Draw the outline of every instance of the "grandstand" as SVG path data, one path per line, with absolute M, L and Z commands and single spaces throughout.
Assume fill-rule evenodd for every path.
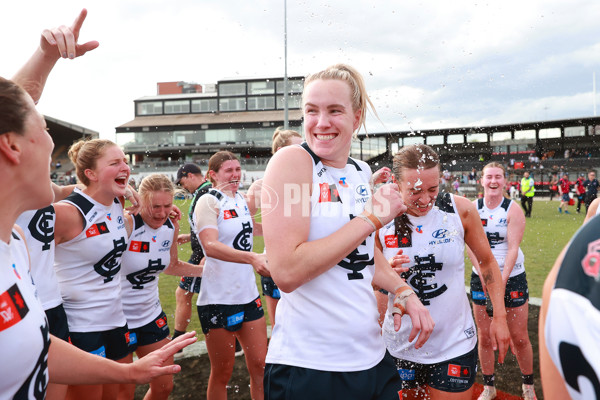
M 52 160 L 51 177 L 54 182 L 60 184 L 67 184 L 71 182 L 70 177 L 75 175 L 73 166 L 68 157 L 68 149 L 74 142 L 83 138 L 99 138 L 99 133 L 83 127 L 54 118 L 48 116 L 44 116 L 46 123 L 55 146 L 52 156 Z
M 401 146 L 419 143 L 424 143 L 433 147 L 439 154 L 442 162 L 443 169 L 449 171 L 453 177 L 459 177 L 461 181 L 461 188 L 470 193 L 478 191 L 477 186 L 469 183 L 463 183 L 473 169 L 480 172 L 484 165 L 491 161 L 501 162 L 507 167 L 509 182 L 519 182 L 526 169 L 532 174 L 536 185 L 536 196 L 546 196 L 550 195 L 549 184 L 553 173 L 567 172 L 571 181 L 576 180 L 578 175 L 592 170 L 596 171 L 600 165 L 600 117 L 582 118 L 495 125 L 381 133 L 359 135 L 360 142 L 353 146 L 353 155 L 368 162 L 374 170 L 383 166 L 391 166 L 391 157 Z

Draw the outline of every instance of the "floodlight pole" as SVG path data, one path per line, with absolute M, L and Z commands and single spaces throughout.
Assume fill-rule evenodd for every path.
M 285 63 L 284 70 L 284 97 L 283 95 L 284 103 L 284 129 L 289 129 L 288 106 L 288 87 L 287 64 L 287 0 L 284 0 L 284 65 Z

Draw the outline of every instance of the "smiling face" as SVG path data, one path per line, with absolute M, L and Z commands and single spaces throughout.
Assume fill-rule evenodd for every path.
M 498 167 L 488 167 L 483 170 L 482 183 L 484 190 L 484 196 L 502 196 L 504 188 L 506 184 L 505 175 L 503 169 Z
M 142 196 L 142 206 L 140 212 L 145 223 L 153 229 L 157 229 L 165 223 L 171 212 L 173 207 L 173 197 L 172 193 L 161 191 L 154 191 Z
M 440 172 L 438 166 L 426 169 L 417 168 L 419 169 L 403 168 L 401 173 L 402 179 L 399 183 L 400 192 L 407 207 L 407 213 L 418 217 L 426 215 L 433 207 L 439 192 Z
M 217 171 L 210 170 L 209 172 L 213 181 L 218 189 L 223 191 L 235 193 L 239 187 L 241 176 L 241 167 L 238 160 L 225 160 Z
M 322 159 L 324 164 L 340 168 L 346 165 L 353 134 L 359 125 L 361 111 L 353 109 L 351 99 L 351 88 L 346 82 L 335 79 L 317 79 L 307 85 L 303 94 L 304 110 L 304 121 L 306 141 L 313 152 Z
M 130 169 L 127 163 L 127 160 L 123 152 L 117 145 L 106 147 L 104 152 L 96 161 L 96 167 L 92 170 L 85 170 L 90 179 L 90 186 L 96 184 L 101 185 L 104 191 L 109 192 L 112 197 L 124 196 L 126 191 L 130 173 Z

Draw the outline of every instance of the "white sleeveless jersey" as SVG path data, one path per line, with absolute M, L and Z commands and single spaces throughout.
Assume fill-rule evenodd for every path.
M 505 258 L 508 251 L 508 240 L 507 236 L 508 220 L 508 211 L 513 205 L 519 207 L 514 201 L 504 198 L 500 205 L 494 209 L 490 210 L 485 204 L 484 199 L 481 198 L 474 201 L 478 211 L 485 232 L 493 254 L 498 263 L 501 273 L 504 268 Z M 524 254 L 519 246 L 516 262 L 509 277 L 513 277 L 519 275 L 525 272 L 524 265 Z M 473 272 L 478 275 L 477 270 L 473 267 Z
M 122 206 L 116 198 L 110 206 L 102 205 L 76 188 L 75 191 L 63 201 L 73 205 L 81 212 L 85 221 L 85 226 L 82 232 L 72 240 L 56 245 L 55 268 L 62 294 L 70 332 L 85 332 L 102 331 L 124 326 L 126 322 L 121 303 L 121 276 L 119 272 L 121 267 L 121 257 L 127 247 L 127 241 Z
M 600 249 L 600 217 L 595 217 L 580 228 L 571 241 L 563 259 L 548 305 L 548 311 L 544 329 L 546 345 L 551 358 L 562 377 L 572 399 L 600 399 L 600 331 L 600 270 L 598 261 Z
M 268 350 L 266 362 L 289 365 L 327 371 L 349 372 L 369 369 L 381 361 L 385 353 L 385 346 L 382 340 L 375 297 L 371 286 L 375 269 L 374 262 L 374 235 L 370 234 L 365 241 L 336 265 L 289 293 L 282 292 L 277 308 L 277 322 L 274 328 Z M 349 158 L 345 167 L 340 169 L 327 166 L 303 142 L 302 147 L 312 156 L 313 168 L 309 241 L 314 241 L 328 236 L 340 229 L 353 218 L 363 212 L 365 204 L 371 197 L 370 181 L 371 171 L 367 163 Z
M 170 264 L 170 250 L 173 243 L 174 227 L 170 220 L 157 229 L 153 229 L 144 223 L 142 218 L 139 214 L 133 217 L 133 230 L 129 239 L 128 247 L 121 260 L 121 283 L 123 308 L 129 329 L 134 329 L 143 326 L 152 321 L 159 315 L 162 310 L 159 298 L 158 281 L 158 276 Z
M 427 308 L 436 325 L 428 341 L 419 349 L 415 349 L 414 343 L 409 343 L 408 338 L 413 325 L 408 315 L 403 316 L 400 331 L 394 331 L 392 313 L 393 294 L 389 295 L 388 307 L 383 327 L 383 334 L 389 353 L 398 358 L 423 364 L 430 364 L 445 361 L 467 353 L 475 347 L 477 342 L 476 331 L 469 301 L 465 291 L 464 248 L 464 229 L 452 194 L 441 193 L 432 209 L 427 215 L 419 217 L 409 216 L 412 226 L 409 236 L 398 238 L 395 234 L 394 220 L 379 231 L 379 238 L 383 246 L 386 259 L 396 255 L 400 249 L 410 258 L 409 271 L 401 275 L 413 289 L 421 301 Z
M 29 252 L 31 263 L 31 273 L 38 292 L 38 296 L 45 311 L 63 304 L 60 290 L 54 268 L 55 247 L 54 236 L 55 214 L 54 207 L 51 205 L 43 209 L 26 211 L 19 216 L 16 222 L 24 232 Z
M 13 232 L 11 237 L 10 244 L 0 241 L 0 259 L 2 263 L 0 269 L 0 399 L 44 399 L 48 380 L 47 358 L 50 341 L 48 324 L 41 304 L 35 294 L 35 290 L 29 270 L 29 261 L 26 247 L 22 239 L 17 233 Z
M 202 277 L 202 286 L 197 301 L 197 305 L 220 304 L 230 305 L 237 304 L 246 304 L 254 300 L 259 296 L 253 268 L 250 264 L 244 264 L 220 260 L 207 256 Z M 237 250 L 252 252 L 253 245 L 253 222 L 245 198 L 237 191 L 233 199 L 220 191 L 213 188 L 204 196 L 213 196 L 218 200 L 219 214 L 217 219 L 218 241 Z M 196 232 L 200 232 L 204 227 L 197 226 Z M 202 248 L 205 255 L 207 250 Z

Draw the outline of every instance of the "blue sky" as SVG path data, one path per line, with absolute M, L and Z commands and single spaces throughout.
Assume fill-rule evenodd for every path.
M 466 1 L 332 0 L 288 1 L 288 75 L 305 75 L 337 62 L 350 63 L 365 76 L 367 87 L 382 122 L 369 117 L 368 130 L 372 132 L 465 126 L 594 116 L 593 72 L 600 87 L 600 3 L 588 0 Z M 61 1 L 57 4 L 36 0 L 3 6 L 4 21 L 0 26 L 2 61 L 1 76 L 10 77 L 34 50 L 43 28 L 71 23 L 83 6 L 89 11 L 80 40 L 99 40 L 100 48 L 75 61 L 61 60 L 50 79 L 38 108 L 41 112 L 100 132 L 102 137 L 114 139 L 114 127 L 133 119 L 133 99 L 156 93 L 156 83 L 162 81 L 188 81 L 200 83 L 215 83 L 222 78 L 284 76 L 283 0 L 178 1 L 144 0 Z

